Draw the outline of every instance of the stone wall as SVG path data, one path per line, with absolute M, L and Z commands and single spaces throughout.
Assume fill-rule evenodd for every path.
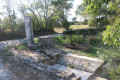
M 99 67 L 101 67 L 103 65 L 104 61 L 99 60 L 101 59 L 95 58 L 91 58 L 83 56 L 80 56 L 69 54 L 65 55 L 61 55 L 57 62 L 59 64 L 67 66 L 71 66 L 75 68 L 76 69 L 89 72 L 93 73 L 97 71 Z
M 23 38 L 25 39 L 20 39 L 12 40 L 4 41 L 0 41 L 0 50 L 4 49 L 5 47 L 14 45 L 20 43 L 28 42 L 27 38 Z M 45 37 L 50 37 L 59 36 L 63 34 L 51 34 L 53 35 L 40 36 L 34 38 L 34 39 L 39 38 L 46 38 L 48 42 L 49 40 Z

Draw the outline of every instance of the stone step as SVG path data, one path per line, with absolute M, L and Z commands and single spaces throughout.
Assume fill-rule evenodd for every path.
M 91 80 L 91 79 L 93 75 L 93 73 L 87 72 L 80 70 L 72 69 L 67 67 L 63 65 L 57 64 L 53 65 L 54 68 L 56 68 L 60 70 L 62 70 L 74 73 L 75 76 L 69 80 Z
M 109 80 L 104 78 L 99 77 L 97 77 L 92 80 Z
M 59 64 L 67 66 L 71 65 L 76 69 L 89 72 L 92 73 L 98 72 L 97 71 L 104 63 L 105 62 L 97 58 L 93 58 L 82 56 L 75 55 L 71 54 L 62 54 L 59 58 L 57 62 Z

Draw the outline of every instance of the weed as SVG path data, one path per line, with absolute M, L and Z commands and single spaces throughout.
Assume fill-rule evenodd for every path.
M 34 43 L 39 43 L 39 39 L 38 38 L 34 40 Z

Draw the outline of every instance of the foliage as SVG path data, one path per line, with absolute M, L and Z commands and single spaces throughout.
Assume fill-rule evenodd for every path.
M 71 43 L 78 44 L 83 43 L 83 39 L 84 40 L 82 35 L 76 35 L 68 36 L 70 35 L 66 35 L 62 36 L 59 36 L 55 37 L 55 43 L 56 43 L 61 45 L 65 43 Z
M 64 28 L 69 29 L 69 26 L 70 24 L 67 19 L 68 17 L 68 13 L 69 11 L 72 7 L 72 2 L 74 1 L 70 0 L 34 0 L 24 1 L 23 3 L 23 0 L 19 0 L 16 2 L 13 0 L 6 0 L 2 1 L 4 2 L 3 6 L 0 7 L 3 8 L 5 12 L 0 12 L 0 16 L 4 17 L 2 18 L 0 18 L 0 29 L 4 32 L 6 32 L 10 34 L 10 33 L 14 35 L 14 34 L 22 36 L 21 33 L 23 33 L 24 26 L 24 22 L 23 17 L 26 16 L 30 16 L 32 17 L 33 29 L 35 31 L 47 31 L 45 30 L 49 31 L 53 31 L 54 27 L 66 27 Z M 21 29 L 22 31 L 20 34 Z M 21 16 L 18 16 L 19 15 Z M 22 18 L 19 18 L 20 17 Z
M 119 15 L 120 10 L 119 8 L 120 0 L 96 0 L 98 1 L 94 0 L 83 0 L 83 3 L 80 5 L 78 7 L 76 11 L 77 15 L 79 15 L 88 19 L 89 23 L 90 26 L 94 26 L 94 24 L 97 28 L 98 25 L 97 25 L 99 22 L 101 27 L 105 26 L 109 24 L 113 24 L 115 19 L 116 19 L 116 16 Z
M 79 44 L 83 43 L 83 39 L 84 40 L 82 35 L 73 35 L 71 36 L 66 36 L 66 38 L 64 42 L 66 43 L 70 43 Z
M 34 43 L 39 43 L 39 39 L 37 38 L 38 39 L 34 39 Z
M 63 36 L 56 36 L 54 39 L 55 43 L 61 45 L 65 44 L 64 43 Z
M 88 20 L 88 24 L 90 27 L 94 27 L 95 26 L 96 28 L 96 19 L 97 18 L 93 17 L 92 18 Z
M 68 30 L 63 32 L 63 34 L 68 35 L 76 34 L 83 35 L 94 35 L 98 33 L 98 32 L 102 32 L 102 31 L 106 30 L 106 27 L 102 27 L 104 28 L 96 28 L 84 29 L 72 30 Z
M 22 51 L 27 49 L 28 47 L 27 43 L 21 43 L 17 45 L 16 48 L 17 50 Z
M 109 62 L 109 58 L 107 54 L 103 53 L 102 53 L 99 51 L 95 52 L 97 53 L 98 57 L 104 61 Z
M 120 65 L 116 67 L 109 67 L 108 72 L 108 78 L 111 80 L 119 80 L 120 78 Z
M 120 15 L 116 20 L 115 24 L 111 25 L 109 25 L 108 24 L 107 29 L 108 30 L 104 31 L 103 36 L 103 40 L 105 44 L 114 45 L 118 47 L 120 46 Z

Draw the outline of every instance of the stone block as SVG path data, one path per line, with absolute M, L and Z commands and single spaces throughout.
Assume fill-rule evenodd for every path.
M 91 58 L 82 56 L 78 56 L 70 54 L 64 54 L 60 57 L 59 58 L 57 62 L 60 64 L 69 66 L 67 65 L 72 64 L 73 64 L 75 69 L 77 69 L 89 72 L 93 73 L 97 71 L 102 64 L 103 66 L 104 61 L 102 61 L 99 59 L 95 58 Z
M 39 42 L 42 44 L 44 49 L 47 48 L 54 48 L 55 47 L 54 38 L 54 37 L 49 36 L 45 36 L 40 38 L 39 37 Z

